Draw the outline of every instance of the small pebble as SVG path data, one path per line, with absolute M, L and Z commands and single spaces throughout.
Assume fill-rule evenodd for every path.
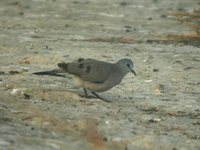
M 150 80 L 146 80 L 143 82 L 148 83 L 153 81 L 151 78 Z
M 154 67 L 153 72 L 158 72 L 160 70 L 155 68 Z

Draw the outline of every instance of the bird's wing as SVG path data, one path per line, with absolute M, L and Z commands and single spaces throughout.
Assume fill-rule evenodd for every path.
M 101 61 L 100 61 L 93 59 L 81 59 L 81 60 L 69 63 L 64 63 L 58 64 L 58 66 L 65 70 L 65 71 L 80 77 L 83 80 L 92 82 L 97 83 L 101 83 L 105 81 L 110 75 L 112 72 L 114 65 L 114 64 L 109 63 Z

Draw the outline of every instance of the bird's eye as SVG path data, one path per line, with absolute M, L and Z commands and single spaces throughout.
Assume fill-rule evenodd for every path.
M 127 67 L 130 68 L 130 64 L 127 64 Z

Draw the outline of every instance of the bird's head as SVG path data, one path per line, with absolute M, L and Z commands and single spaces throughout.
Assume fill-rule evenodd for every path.
M 118 64 L 122 69 L 123 67 L 124 72 L 126 73 L 131 72 L 136 76 L 137 75 L 135 71 L 133 69 L 134 65 L 132 60 L 130 59 L 125 58 L 120 60 L 117 62 L 117 66 Z

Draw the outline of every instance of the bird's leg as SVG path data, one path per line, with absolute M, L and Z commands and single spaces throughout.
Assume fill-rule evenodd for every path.
M 111 102 L 108 100 L 104 99 L 101 97 L 96 93 L 91 91 L 92 94 L 97 98 L 102 100 L 106 102 Z M 86 88 L 83 88 L 85 95 L 86 98 L 92 98 L 88 95 L 87 90 Z
M 83 88 L 85 95 L 85 97 L 88 97 L 87 89 L 85 88 Z
M 83 88 L 84 92 L 85 95 L 81 95 L 81 97 L 89 98 L 93 98 L 93 96 L 89 96 L 86 88 Z
M 91 92 L 95 97 L 96 95 L 96 98 L 100 99 L 106 102 L 110 102 L 110 101 L 105 99 L 101 97 L 96 93 L 92 91 Z

